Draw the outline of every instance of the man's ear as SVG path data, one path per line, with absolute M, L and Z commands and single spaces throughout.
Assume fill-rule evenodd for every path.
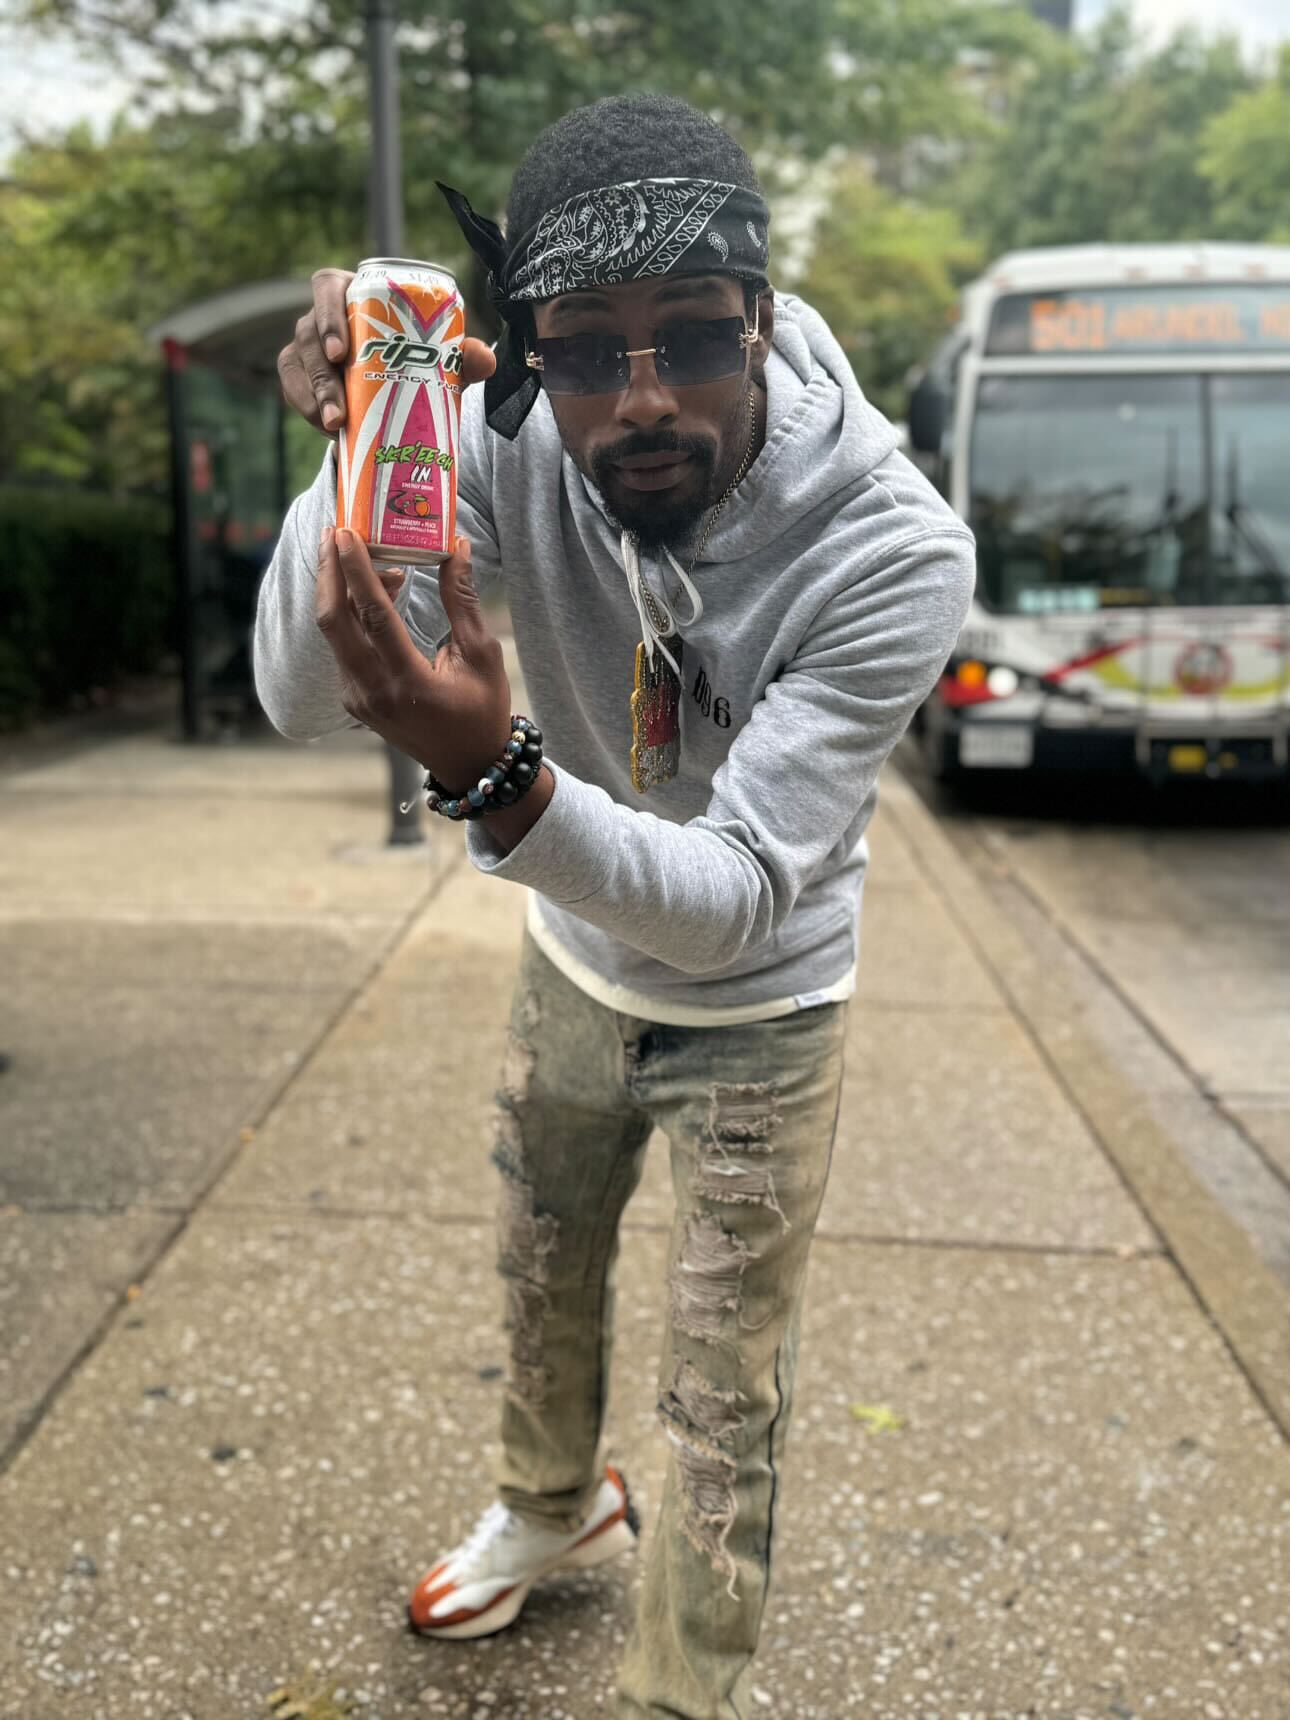
M 752 349 L 751 371 L 755 378 L 761 380 L 771 347 L 774 323 L 774 290 L 769 288 L 757 296 L 758 341 Z

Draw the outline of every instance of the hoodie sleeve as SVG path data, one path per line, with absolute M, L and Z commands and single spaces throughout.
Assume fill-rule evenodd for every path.
M 879 567 L 857 575 L 823 607 L 797 653 L 756 706 L 715 776 L 707 813 L 682 826 L 620 804 L 602 789 L 570 776 L 552 760 L 556 789 L 544 813 L 510 853 L 503 855 L 482 821 L 467 824 L 467 852 L 477 869 L 523 884 L 634 948 L 687 974 L 715 973 L 768 941 L 783 924 L 803 887 L 848 830 L 874 786 L 879 770 L 945 666 L 967 613 L 975 578 L 973 539 L 967 531 L 941 529 L 904 540 Z
M 253 640 L 254 677 L 258 699 L 273 725 L 288 738 L 305 741 L 357 724 L 342 707 L 339 668 L 316 623 L 315 587 L 319 541 L 324 527 L 335 524 L 337 485 L 335 450 L 329 443 L 313 485 L 292 503 L 258 595 Z M 471 388 L 464 396 L 459 450 L 458 531 L 471 540 L 476 584 L 481 594 L 499 573 L 499 555 L 491 500 L 491 449 L 482 415 L 482 388 Z M 449 630 L 434 568 L 410 567 L 395 603 L 417 648 L 430 660 Z

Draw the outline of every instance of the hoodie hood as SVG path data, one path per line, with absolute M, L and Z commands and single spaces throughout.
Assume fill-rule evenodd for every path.
M 773 347 L 766 370 L 768 404 L 766 441 L 744 480 L 735 490 L 704 551 L 704 561 L 729 562 L 762 549 L 799 520 L 835 496 L 854 488 L 899 447 L 899 436 L 892 424 L 864 397 L 847 357 L 819 314 L 796 296 L 776 293 Z

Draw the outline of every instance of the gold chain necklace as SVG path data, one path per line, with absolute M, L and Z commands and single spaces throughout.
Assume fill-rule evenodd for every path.
M 749 431 L 747 444 L 739 467 L 727 488 L 713 508 L 687 571 L 692 572 L 709 539 L 717 521 L 734 491 L 745 476 L 752 461 L 756 436 L 756 405 L 754 388 L 750 386 L 748 394 L 748 413 Z

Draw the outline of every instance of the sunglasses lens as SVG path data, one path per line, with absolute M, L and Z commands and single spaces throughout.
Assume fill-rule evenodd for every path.
M 739 373 L 744 367 L 744 350 L 741 340 L 747 329 L 742 317 L 673 323 L 655 334 L 654 360 L 660 381 L 677 386 L 705 383 Z M 590 395 L 620 391 L 629 384 L 630 369 L 623 336 L 616 334 L 583 334 L 533 340 L 532 351 L 542 358 L 541 381 L 546 392 L 557 395 Z
M 543 387 L 551 394 L 582 395 L 618 391 L 627 385 L 629 372 L 620 336 L 588 334 L 543 339 L 533 342 L 533 347 L 543 360 L 541 378 Z
M 738 373 L 744 368 L 744 351 L 739 338 L 745 333 L 745 323 L 740 316 L 699 322 L 686 322 L 671 325 L 658 334 L 659 349 L 656 359 L 660 379 L 679 385 L 697 384 L 719 379 Z

